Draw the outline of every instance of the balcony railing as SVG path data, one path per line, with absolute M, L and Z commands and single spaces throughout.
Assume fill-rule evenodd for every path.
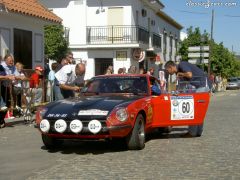
M 162 45 L 161 41 L 161 37 L 162 38 L 160 35 L 153 33 L 153 46 L 158 48 L 162 48 L 161 43 Z
M 145 28 L 137 26 L 91 26 L 87 27 L 87 44 L 100 44 L 98 45 L 107 44 L 127 44 L 138 43 L 149 44 L 149 33 Z

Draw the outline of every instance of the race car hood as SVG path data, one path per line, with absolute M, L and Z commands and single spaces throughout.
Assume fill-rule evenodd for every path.
M 58 101 L 51 103 L 45 107 L 48 109 L 45 115 L 45 118 L 70 118 L 70 119 L 78 117 L 80 111 L 93 110 L 99 110 L 104 112 L 108 112 L 107 114 L 103 115 L 97 115 L 99 116 L 97 117 L 102 116 L 106 117 L 116 106 L 122 107 L 120 106 L 125 107 L 134 101 L 135 101 L 144 97 L 138 96 L 130 96 L 132 97 L 120 96 L 81 96 L 83 97 L 76 98 L 72 98 Z M 90 117 L 93 118 L 94 114 Z

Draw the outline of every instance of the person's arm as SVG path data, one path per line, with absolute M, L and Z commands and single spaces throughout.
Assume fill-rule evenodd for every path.
M 60 84 L 60 88 L 66 90 L 79 91 L 80 91 L 80 87 L 76 86 L 71 86 L 64 84 Z
M 177 77 L 181 77 L 179 78 L 184 77 L 190 79 L 192 78 L 192 72 L 178 72 L 177 75 Z
M 12 75 L 8 75 L 4 76 L 0 75 L 0 80 L 15 80 L 15 76 Z
M 16 81 L 17 80 L 20 80 L 25 81 L 30 79 L 28 78 L 24 75 L 19 75 L 21 76 L 15 76 Z

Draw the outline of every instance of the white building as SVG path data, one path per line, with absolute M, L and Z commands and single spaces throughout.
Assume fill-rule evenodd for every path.
M 115 74 L 121 66 L 128 69 L 131 65 L 135 65 L 139 68 L 144 66 L 146 70 L 153 66 L 158 71 L 159 65 L 169 60 L 175 60 L 177 45 L 180 38 L 180 31 L 183 27 L 175 21 L 161 10 L 165 7 L 160 1 L 156 0 L 69 0 L 41 0 L 42 3 L 63 19 L 63 25 L 69 29 L 69 45 L 76 59 L 87 60 L 87 66 L 86 79 L 96 75 L 103 74 L 109 65 L 113 65 Z
M 16 62 L 23 62 L 25 69 L 31 69 L 38 65 L 44 65 L 44 25 L 49 24 L 59 24 L 62 20 L 43 6 L 36 1 L 32 1 L 20 0 L 16 1 L 10 0 L 0 0 L 0 54 L 2 58 L 8 53 L 13 54 Z

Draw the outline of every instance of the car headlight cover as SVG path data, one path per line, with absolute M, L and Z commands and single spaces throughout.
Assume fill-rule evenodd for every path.
M 122 122 L 127 120 L 128 118 L 128 113 L 126 109 L 125 108 L 121 108 L 116 111 L 116 116 L 119 121 L 123 121 Z
M 67 128 L 67 124 L 64 120 L 60 119 L 56 121 L 54 125 L 55 130 L 60 133 L 66 132 L 65 131 Z
M 88 125 L 88 127 L 89 131 L 93 133 L 93 134 L 97 134 L 99 131 L 100 133 L 100 131 L 102 128 L 101 122 L 97 120 L 91 120 Z
M 48 120 L 45 119 L 41 121 L 40 124 L 40 130 L 44 133 L 48 133 L 50 129 L 50 124 Z
M 81 121 L 79 120 L 73 120 L 70 124 L 70 129 L 72 132 L 77 134 L 78 133 L 82 131 L 83 125 Z

